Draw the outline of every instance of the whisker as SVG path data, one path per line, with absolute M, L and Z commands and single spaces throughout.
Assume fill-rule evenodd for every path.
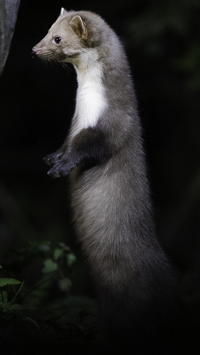
M 66 62 L 61 62 L 62 67 L 66 70 L 67 70 L 68 75 L 69 75 L 69 71 L 72 71 L 71 67 L 69 66 L 68 65 Z

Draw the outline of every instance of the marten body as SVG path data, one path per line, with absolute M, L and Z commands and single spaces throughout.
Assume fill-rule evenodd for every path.
M 46 162 L 53 166 L 48 173 L 54 177 L 69 174 L 70 180 L 72 207 L 77 236 L 89 261 L 96 285 L 100 317 L 104 330 L 114 337 L 134 337 L 136 342 L 138 335 L 145 334 L 143 339 L 156 332 L 167 319 L 174 301 L 174 280 L 169 263 L 156 238 L 152 218 L 152 211 L 143 150 L 141 140 L 141 131 L 135 96 L 128 63 L 122 45 L 113 30 L 97 15 L 89 12 L 68 12 L 62 9 L 60 15 L 43 40 L 33 48 L 33 52 L 43 59 L 73 63 L 77 73 L 78 84 L 75 113 L 72 122 L 70 131 L 62 147 L 56 152 L 46 157 Z

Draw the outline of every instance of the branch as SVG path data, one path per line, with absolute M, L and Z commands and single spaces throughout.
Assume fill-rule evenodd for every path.
M 14 31 L 20 0 L 1 0 L 0 3 L 0 75 L 1 75 L 7 59 L 9 52 L 11 42 Z

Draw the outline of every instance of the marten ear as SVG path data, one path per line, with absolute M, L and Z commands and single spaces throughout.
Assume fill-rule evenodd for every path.
M 87 35 L 88 35 L 86 26 L 83 21 L 81 17 L 82 16 L 77 15 L 73 17 L 69 23 L 72 27 L 73 29 L 78 35 L 80 37 L 83 39 L 87 39 Z
M 61 16 L 65 13 L 67 13 L 67 11 L 62 7 L 60 12 L 60 16 Z

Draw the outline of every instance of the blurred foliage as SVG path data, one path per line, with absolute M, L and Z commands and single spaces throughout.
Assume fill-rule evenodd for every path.
M 4 287 L 8 285 L 17 285 L 21 284 L 21 282 L 15 279 L 9 278 L 0 278 L 0 314 L 6 312 L 4 311 L 12 310 L 14 301 L 21 289 L 23 285 L 23 282 L 19 289 L 16 293 L 13 298 L 9 303 L 8 298 L 8 294 Z M 1 266 L 0 266 L 1 269 L 3 267 Z
M 26 337 L 25 346 L 39 342 L 41 346 L 47 350 L 47 346 L 61 346 L 60 350 L 62 351 L 62 346 L 82 347 L 84 343 L 90 347 L 93 343 L 96 345 L 97 322 L 95 314 L 95 304 L 92 300 L 85 297 L 77 296 L 70 296 L 72 285 L 71 276 L 73 265 L 76 261 L 76 257 L 69 247 L 63 243 L 59 243 L 55 248 L 52 248 L 50 242 L 30 242 L 26 247 L 20 248 L 12 248 L 7 252 L 6 259 L 10 261 L 4 267 L 0 266 L 2 272 L 15 275 L 19 273 L 23 274 L 23 269 L 29 265 L 34 267 L 34 260 L 39 258 L 41 267 L 36 279 L 32 279 L 30 274 L 27 282 L 21 282 L 10 277 L 0 277 L 0 331 L 1 349 L 9 347 L 8 340 L 8 336 L 13 338 L 21 350 L 23 346 L 24 337 Z M 47 339 L 51 336 L 50 340 Z
M 148 1 L 145 9 L 128 21 L 127 28 L 135 45 L 139 46 L 141 51 L 150 58 L 155 60 L 158 59 L 166 62 L 169 69 L 176 71 L 185 76 L 185 91 L 192 92 L 200 90 L 200 41 L 199 43 L 200 27 L 199 21 L 200 17 L 200 5 L 198 0 L 189 1 L 189 0 L 182 1 L 178 0 L 162 1 L 155 1 Z
M 64 303 L 70 301 L 66 298 L 71 293 L 73 273 L 73 266 L 76 261 L 76 257 L 69 247 L 61 242 L 55 247 L 52 247 L 51 242 L 35 242 L 30 242 L 27 246 L 15 248 L 11 246 L 4 256 L 6 262 L 3 266 L 3 270 L 8 275 L 20 275 L 26 279 L 23 288 L 18 297 L 21 309 L 41 310 L 41 314 L 45 314 L 49 317 L 51 308 L 53 313 L 61 310 L 59 309 L 65 309 L 64 304 L 60 305 L 62 297 Z M 21 282 L 7 276 L 6 278 L 0 278 L 0 287 L 19 284 Z M 29 271 L 28 277 L 24 273 L 25 269 Z M 15 287 L 13 297 L 16 298 L 15 294 L 16 290 Z M 37 270 L 34 270 L 36 265 Z M 6 295 L 6 300 L 9 298 Z M 87 304 L 87 299 L 84 303 Z M 56 304 L 58 308 L 56 311 Z
M 9 274 L 23 274 L 23 269 L 30 265 L 34 266 L 34 260 L 37 260 L 41 266 L 41 270 L 37 274 L 36 279 L 29 280 L 24 286 L 22 291 L 18 299 L 20 299 L 20 309 L 36 309 L 44 308 L 43 304 L 48 300 L 48 294 L 52 288 L 56 288 L 68 295 L 70 291 L 72 284 L 69 277 L 71 265 L 76 261 L 76 257 L 64 243 L 60 243 L 56 248 L 52 250 L 50 242 L 29 242 L 28 246 L 20 248 L 15 248 L 11 247 L 7 252 L 5 256 L 8 263 L 3 268 L 4 271 Z M 2 288 L 2 302 L 6 303 L 8 299 L 7 291 L 4 291 L 4 286 L 11 285 L 17 285 L 22 282 L 15 279 L 7 277 L 8 278 L 0 278 L 0 286 Z M 14 300 L 16 297 L 16 289 L 14 288 Z

